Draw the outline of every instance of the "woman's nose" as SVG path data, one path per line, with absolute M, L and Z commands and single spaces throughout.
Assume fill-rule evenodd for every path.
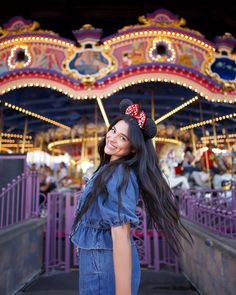
M 115 142 L 117 138 L 117 134 L 111 134 L 110 140 L 114 142 Z

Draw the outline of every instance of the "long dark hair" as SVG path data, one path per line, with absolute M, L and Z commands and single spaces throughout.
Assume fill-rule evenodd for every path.
M 100 163 L 98 168 L 99 172 L 95 178 L 91 191 L 86 198 L 84 203 L 81 208 L 77 213 L 72 228 L 73 232 L 81 218 L 86 212 L 91 204 L 97 198 L 100 193 L 104 193 L 105 199 L 109 197 L 106 186 L 108 180 L 118 165 L 122 164 L 124 171 L 123 180 L 118 189 L 118 194 L 127 185 L 130 171 L 132 168 L 135 172 L 138 180 L 141 195 L 145 205 L 147 212 L 152 223 L 157 230 L 162 230 L 169 244 L 174 250 L 178 254 L 181 248 L 179 235 L 188 240 L 189 240 L 187 231 L 181 222 L 177 202 L 159 167 L 159 162 L 152 140 L 145 137 L 141 129 L 134 118 L 128 115 L 120 115 L 109 127 L 108 132 L 118 121 L 123 120 L 129 125 L 128 134 L 132 147 L 135 151 L 129 155 L 110 162 L 110 156 L 104 153 L 104 149 L 106 142 L 106 136 L 99 142 L 98 150 L 100 157 Z M 119 206 L 121 201 L 119 197 Z

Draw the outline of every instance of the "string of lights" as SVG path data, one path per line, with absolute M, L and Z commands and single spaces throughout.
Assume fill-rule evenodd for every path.
M 185 126 L 180 128 L 181 131 L 183 131 L 191 129 L 198 127 L 200 127 L 204 125 L 210 124 L 220 121 L 233 118 L 234 117 L 236 117 L 236 113 L 231 113 L 233 114 L 230 114 L 222 116 L 207 120 L 192 124 Z
M 7 144 L 2 144 L 2 146 L 7 148 L 10 147 L 8 148 L 13 147 L 19 147 L 20 145 L 20 147 L 24 144 L 22 143 L 19 144 L 15 143 L 11 143 Z M 33 144 L 25 144 L 25 147 L 33 147 Z
M 128 33 L 120 35 L 116 37 L 114 37 L 104 42 L 104 45 L 109 45 L 113 44 L 117 42 L 123 41 L 128 39 L 138 37 L 136 38 L 151 36 L 149 37 L 158 36 L 177 37 L 178 39 L 182 39 L 185 41 L 187 40 L 196 44 L 203 47 L 203 48 L 208 49 L 212 51 L 216 50 L 209 44 L 196 38 L 183 33 L 176 32 L 172 31 L 162 30 L 144 30 L 146 31 L 134 32 Z
M 200 98 L 197 96 L 196 96 L 194 97 L 193 98 L 186 102 L 174 109 L 157 119 L 155 122 L 157 124 L 174 114 L 187 106 L 191 104 Z
M 20 134 L 10 133 L 1 133 L 1 135 L 0 133 L 1 137 L 5 137 L 10 138 L 8 137 L 13 138 L 23 138 L 24 136 Z M 25 138 L 26 139 L 32 139 L 32 136 L 30 136 L 26 135 Z
M 2 105 L 6 107 L 17 111 L 25 114 L 31 116 L 49 123 L 64 129 L 69 130 L 70 130 L 70 127 L 53 120 L 50 119 L 46 117 L 30 111 L 21 107 L 15 105 L 10 103 L 6 102 L 0 100 L 0 103 L 2 103 Z
M 215 137 L 216 136 L 211 136 L 201 137 L 201 140 L 204 141 L 212 140 L 216 138 L 219 139 L 230 138 L 234 138 L 236 137 L 236 133 L 232 134 L 226 134 L 218 135 Z
M 1 42 L 0 41 L 0 46 L 3 47 L 11 45 L 16 43 L 29 42 L 43 42 L 55 44 L 65 46 L 72 47 L 76 46 L 71 42 L 66 42 L 66 41 L 54 38 L 38 36 L 27 36 L 23 37 L 20 37 L 14 38 Z

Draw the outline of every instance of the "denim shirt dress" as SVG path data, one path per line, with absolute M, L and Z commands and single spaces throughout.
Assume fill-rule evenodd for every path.
M 112 244 L 111 228 L 117 226 L 128 223 L 133 227 L 137 226 L 139 222 L 136 212 L 136 208 L 139 196 L 139 188 L 136 175 L 131 169 L 127 187 L 122 190 L 120 194 L 121 198 L 121 207 L 119 211 L 118 207 L 118 187 L 122 180 L 123 174 L 123 167 L 119 164 L 106 184 L 108 195 L 106 202 L 102 193 L 91 205 L 88 210 L 82 217 L 71 236 L 72 242 L 79 247 L 79 271 L 80 275 L 79 282 L 80 295 L 92 295 L 96 294 L 107 295 L 115 295 L 115 285 Z M 131 236 L 132 262 L 132 295 L 137 295 L 140 279 L 140 265 L 137 250 L 133 239 Z M 87 184 L 84 191 L 79 200 L 78 207 L 79 211 L 92 187 L 94 180 L 100 171 L 97 171 Z M 105 170 L 105 167 L 100 168 Z

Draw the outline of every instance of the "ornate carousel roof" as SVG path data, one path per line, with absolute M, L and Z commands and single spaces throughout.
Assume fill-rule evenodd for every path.
M 184 19 L 164 9 L 159 9 L 138 18 L 138 23 L 121 28 L 114 34 L 102 38 L 102 30 L 89 25 L 84 25 L 78 30 L 74 30 L 72 39 L 63 37 L 52 31 L 42 29 L 39 23 L 19 16 L 8 20 L 0 30 L 0 86 L 2 145 L 10 146 L 13 142 L 2 142 L 15 137 L 22 141 L 22 134 L 32 138 L 36 147 L 54 141 L 61 141 L 70 138 L 82 138 L 85 133 L 89 136 L 99 136 L 106 128 L 107 121 L 111 121 L 118 113 L 118 103 L 123 98 L 130 98 L 141 104 L 142 108 L 156 120 L 158 137 L 167 137 L 177 140 L 190 141 L 191 132 L 199 139 L 203 136 L 234 134 L 236 113 L 235 107 L 236 97 L 236 69 L 235 56 L 236 40 L 232 34 L 226 33 L 211 40 L 206 39 L 203 34 L 188 26 Z

